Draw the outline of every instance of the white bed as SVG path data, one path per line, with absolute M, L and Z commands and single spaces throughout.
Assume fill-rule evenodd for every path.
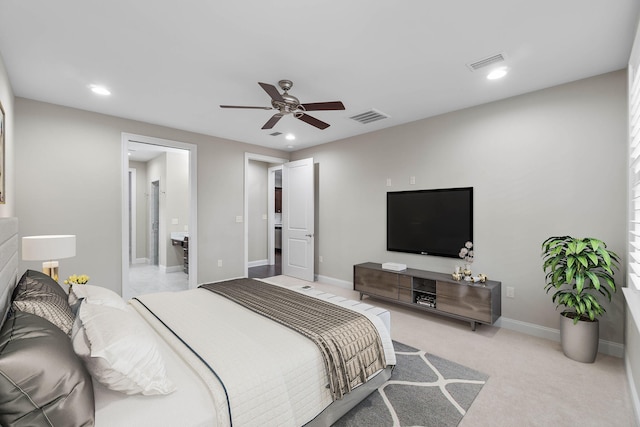
M 330 425 L 389 378 L 395 357 L 385 318 L 363 304 L 355 304 L 340 298 L 334 298 L 335 302 L 367 316 L 378 330 L 384 350 L 387 367 L 340 399 L 334 401 L 327 387 L 328 379 L 322 355 L 314 343 L 296 332 L 237 305 L 225 298 L 203 289 L 196 289 L 182 292 L 146 295 L 130 302 L 132 314 L 144 320 L 144 331 L 155 340 L 166 369 L 166 375 L 175 386 L 175 391 L 162 395 L 123 394 L 109 389 L 93 379 L 93 390 L 95 406 L 95 427 L 152 425 L 157 426 L 275 426 Z M 17 269 L 17 221 L 13 219 L 0 219 L 0 261 L 0 278 L 3 282 L 0 297 L 6 304 L 16 283 Z M 331 300 L 327 295 L 303 289 L 297 290 L 320 299 Z

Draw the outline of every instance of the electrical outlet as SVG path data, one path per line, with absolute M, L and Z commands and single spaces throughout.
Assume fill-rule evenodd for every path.
M 219 266 L 217 267 L 222 267 L 222 261 L 223 260 L 219 259 L 217 265 Z
M 506 287 L 506 296 L 509 298 L 515 298 L 515 292 L 514 287 Z
M 319 258 L 319 262 L 322 263 L 323 261 L 323 256 L 320 255 Z
M 391 180 L 390 178 L 387 178 L 386 182 L 386 186 L 389 187 L 392 185 Z
M 411 185 L 415 185 L 416 184 L 416 180 L 415 176 L 411 176 L 410 179 L 410 183 Z

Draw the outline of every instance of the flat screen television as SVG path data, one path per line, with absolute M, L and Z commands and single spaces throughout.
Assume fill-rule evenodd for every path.
M 460 250 L 467 241 L 473 241 L 473 188 L 469 187 L 457 188 L 391 192 L 387 192 L 387 250 L 391 251 L 457 258 Z

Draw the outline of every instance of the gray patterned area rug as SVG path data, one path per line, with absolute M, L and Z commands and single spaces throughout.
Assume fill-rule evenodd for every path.
M 406 345 L 393 341 L 397 357 L 397 364 L 389 380 L 363 401 L 335 423 L 333 427 L 362 427 L 421 426 L 428 427 L 435 426 L 442 427 L 457 426 L 488 379 L 487 375 Z

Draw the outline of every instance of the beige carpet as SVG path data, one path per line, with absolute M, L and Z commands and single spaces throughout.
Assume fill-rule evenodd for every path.
M 559 343 L 534 337 L 509 330 L 479 324 L 475 332 L 470 331 L 469 323 L 417 311 L 365 297 L 366 302 L 388 309 L 391 313 L 392 339 L 488 374 L 489 379 L 460 423 L 459 427 L 485 427 L 560 426 L 577 425 L 584 427 L 636 427 L 626 376 L 623 359 L 600 354 L 594 364 L 585 364 L 573 361 L 564 356 Z M 353 299 L 360 298 L 357 292 L 326 284 L 316 282 L 311 285 L 320 290 Z M 284 276 L 278 276 L 267 280 L 289 286 L 299 285 L 302 281 Z

